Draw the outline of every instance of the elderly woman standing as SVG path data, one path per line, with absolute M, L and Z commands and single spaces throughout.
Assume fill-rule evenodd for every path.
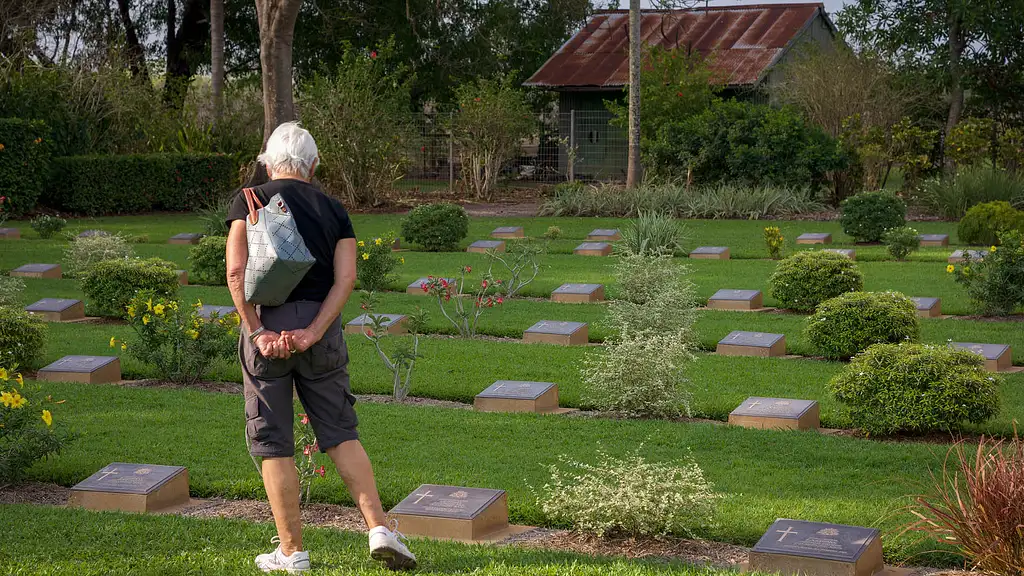
M 351 221 L 343 206 L 310 183 L 318 161 L 318 149 L 311 135 L 295 123 L 286 123 L 274 130 L 260 159 L 271 181 L 254 189 L 265 206 L 274 195 L 280 194 L 315 262 L 282 306 L 256 308 L 244 300 L 244 282 L 248 252 L 246 234 L 247 203 L 241 193 L 234 199 L 228 214 L 229 233 L 226 254 L 229 290 L 241 317 L 240 356 L 244 380 L 246 432 L 251 454 L 262 459 L 262 475 L 278 533 L 279 545 L 274 552 L 256 557 L 256 565 L 264 571 L 304 572 L 310 568 L 309 554 L 302 547 L 299 482 L 294 461 L 293 386 L 307 414 L 321 450 L 330 456 L 368 525 L 371 557 L 385 562 L 390 569 L 415 568 L 417 559 L 399 539 L 401 535 L 388 529 L 369 458 L 358 439 L 357 420 L 349 385 L 347 349 L 343 339 L 340 314 L 351 293 L 356 277 L 356 241 Z

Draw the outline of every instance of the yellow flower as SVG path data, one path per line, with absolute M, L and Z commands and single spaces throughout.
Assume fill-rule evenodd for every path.
M 8 373 L 6 369 L 1 367 L 0 368 L 0 380 L 8 380 Z
M 111 337 L 109 344 L 110 347 L 113 348 L 116 346 L 116 339 L 115 337 Z
M 122 343 L 121 346 L 121 351 L 123 352 L 127 350 L 127 346 L 126 343 Z
M 947 272 L 950 273 L 954 272 L 955 268 L 955 266 L 951 264 L 948 264 L 946 268 Z
M 997 251 L 997 247 L 994 245 L 990 247 L 990 252 L 993 253 Z
M 152 311 L 153 309 L 152 303 L 152 299 L 150 298 L 147 302 L 147 311 Z
M 369 254 L 367 253 L 363 253 L 362 255 L 362 259 L 364 260 L 368 260 L 369 258 Z
M 18 392 L 14 392 L 12 396 L 11 403 L 11 408 L 17 409 L 22 407 L 28 404 L 28 400 L 20 395 Z
M 17 374 L 15 379 L 19 386 L 23 387 L 24 385 L 24 381 L 22 376 L 19 372 L 19 374 Z
M 382 245 L 382 241 L 381 238 L 376 238 L 375 241 L 375 245 L 379 246 Z
M 142 317 L 143 324 L 147 326 L 150 321 L 150 316 L 147 314 Z
M 136 313 L 136 311 L 134 305 L 131 305 L 127 307 L 127 314 L 128 314 L 130 318 L 134 318 Z
M 52 425 L 52 415 L 50 411 L 48 410 L 43 410 L 42 413 L 42 419 L 46 424 L 48 427 Z
M 13 395 L 7 391 L 0 393 L 0 404 L 2 404 L 6 407 L 10 407 L 13 402 Z
M 156 304 L 158 305 L 154 306 L 153 311 L 157 316 L 162 316 L 166 307 L 162 304 Z
M 358 243 L 357 243 L 359 247 L 364 247 L 365 245 L 364 241 L 358 241 Z
M 188 335 L 191 339 L 196 340 L 197 340 L 199 336 L 199 332 L 193 329 L 191 330 L 186 331 L 186 335 Z
M 403 264 L 405 264 L 404 256 L 400 258 L 400 263 Z

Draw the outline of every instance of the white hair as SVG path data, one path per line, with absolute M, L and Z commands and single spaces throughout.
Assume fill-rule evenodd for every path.
M 311 134 L 296 122 L 287 122 L 278 126 L 273 132 L 267 142 L 264 152 L 258 156 L 258 160 L 268 168 L 268 172 L 277 173 L 284 173 L 304 177 L 308 177 L 314 164 L 318 157 L 318 148 Z

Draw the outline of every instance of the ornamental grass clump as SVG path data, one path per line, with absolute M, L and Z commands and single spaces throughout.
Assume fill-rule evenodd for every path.
M 1024 443 L 1016 433 L 1010 441 L 980 438 L 976 450 L 967 450 L 965 442 L 959 442 L 948 451 L 940 477 L 933 476 L 934 487 L 930 494 L 918 496 L 912 512 L 918 519 L 910 528 L 953 546 L 967 559 L 969 569 L 982 573 L 1005 576 L 1024 576 Z
M 555 523 L 571 525 L 575 530 L 602 536 L 661 536 L 672 534 L 693 537 L 713 526 L 717 503 L 722 497 L 705 477 L 700 467 L 689 455 L 671 462 L 650 462 L 642 455 L 643 445 L 624 457 L 615 457 L 598 448 L 596 463 L 579 462 L 563 455 L 549 469 L 551 480 L 538 492 L 537 501 L 543 513 Z
M 201 302 L 189 305 L 148 292 L 139 292 L 126 307 L 127 319 L 136 336 L 120 341 L 113 336 L 110 340 L 110 346 L 119 349 L 139 361 L 153 367 L 158 377 L 165 380 L 187 384 L 193 384 L 201 380 L 213 363 L 219 360 L 229 360 L 236 357 L 239 319 L 237 313 L 221 317 L 214 313 L 209 320 L 200 317 Z
M 779 303 L 780 307 L 803 311 L 813 311 L 821 302 L 848 292 L 854 292 L 863 290 L 863 276 L 854 262 L 849 258 L 840 254 L 822 251 L 801 251 L 781 261 L 769 279 L 770 293 Z
M 847 359 L 866 349 L 873 344 L 884 343 L 918 342 L 920 335 L 920 325 L 915 303 L 904 295 L 896 292 L 851 292 L 823 302 L 806 321 L 805 335 L 818 354 L 830 359 Z
M 980 424 L 999 414 L 999 377 L 985 370 L 982 357 L 972 352 L 944 346 L 904 343 L 900 344 L 876 344 L 854 358 L 844 370 L 831 379 L 828 388 L 833 397 L 845 406 L 855 427 L 873 436 L 907 433 L 954 432 L 966 423 Z
M 0 487 L 22 480 L 26 471 L 37 461 L 59 453 L 64 446 L 76 437 L 59 419 L 59 413 L 62 408 L 63 401 L 55 401 L 50 395 L 44 395 L 39 385 L 26 385 L 21 374 L 12 369 L 0 368 Z

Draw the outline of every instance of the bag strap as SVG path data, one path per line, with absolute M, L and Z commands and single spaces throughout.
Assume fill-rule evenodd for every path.
M 253 188 L 244 188 L 243 192 L 249 211 L 249 221 L 251 225 L 257 224 L 259 219 L 258 210 L 265 208 L 262 202 L 256 194 Z

